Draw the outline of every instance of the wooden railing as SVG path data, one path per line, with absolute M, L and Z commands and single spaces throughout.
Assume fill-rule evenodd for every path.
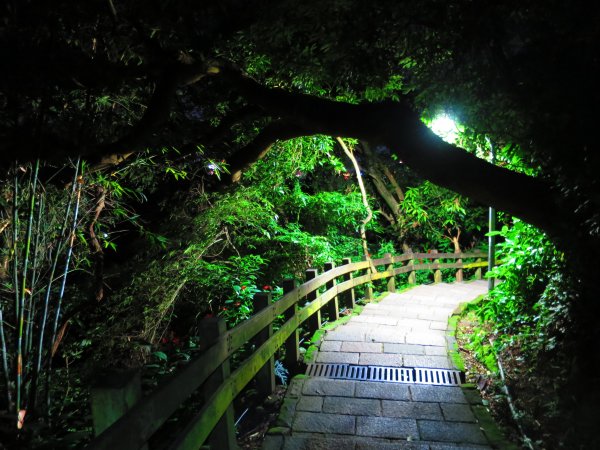
M 410 253 L 397 256 L 388 255 L 380 259 L 351 263 L 349 258 L 343 259 L 343 265 L 335 268 L 333 263 L 327 263 L 324 273 L 318 274 L 316 269 L 307 269 L 305 282 L 296 288 L 294 280 L 286 280 L 283 284 L 284 295 L 272 304 L 270 293 L 258 293 L 255 298 L 256 315 L 227 331 L 223 320 L 205 319 L 203 323 L 204 336 L 212 342 L 201 355 L 191 361 L 147 396 L 140 399 L 133 406 L 126 405 L 127 412 L 103 431 L 88 445 L 88 449 L 130 450 L 144 448 L 151 437 L 193 393 L 202 392 L 205 400 L 201 409 L 176 436 L 169 439 L 168 449 L 197 449 L 207 442 L 215 450 L 226 450 L 235 447 L 235 437 L 232 401 L 254 378 L 260 394 L 266 397 L 275 387 L 274 355 L 281 347 L 285 348 L 284 365 L 291 374 L 297 373 L 300 365 L 299 327 L 303 325 L 310 334 L 321 327 L 321 310 L 327 314 L 330 322 L 338 319 L 340 301 L 345 307 L 354 308 L 356 286 L 368 284 L 365 296 L 369 300 L 372 294 L 370 282 L 387 279 L 387 290 L 395 292 L 395 275 L 408 273 L 408 283 L 416 284 L 416 271 L 433 271 L 433 282 L 442 281 L 441 269 L 456 269 L 456 280 L 462 281 L 464 269 L 475 269 L 475 278 L 481 278 L 481 269 L 487 266 L 486 255 L 482 253 Z M 231 373 L 229 361 L 233 354 L 249 342 L 254 342 L 255 351 Z M 94 415 L 102 418 L 102 409 L 106 404 L 106 390 L 100 389 L 96 392 L 97 404 Z M 273 333 L 273 321 L 283 314 L 285 322 Z M 454 262 L 441 262 L 450 259 Z

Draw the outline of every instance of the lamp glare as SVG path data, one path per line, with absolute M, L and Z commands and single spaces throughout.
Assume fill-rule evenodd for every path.
M 431 122 L 430 127 L 433 132 L 440 137 L 445 141 L 452 144 L 456 142 L 458 138 L 458 129 L 457 125 L 453 119 L 447 115 L 443 114 L 434 118 Z

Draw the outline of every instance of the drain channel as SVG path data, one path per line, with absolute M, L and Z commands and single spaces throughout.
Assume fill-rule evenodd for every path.
M 447 369 L 423 368 L 392 367 L 384 366 L 365 366 L 346 364 L 336 364 L 328 363 L 326 364 L 309 364 L 307 368 L 306 375 L 314 377 L 322 377 L 340 379 L 401 383 L 405 383 L 454 386 L 460 385 L 464 381 L 464 376 L 460 371 Z

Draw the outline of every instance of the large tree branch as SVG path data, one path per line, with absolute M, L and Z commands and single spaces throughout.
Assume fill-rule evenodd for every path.
M 264 128 L 252 141 L 242 148 L 237 151 L 229 158 L 231 181 L 236 182 L 240 180 L 243 171 L 247 169 L 251 165 L 265 156 L 275 142 L 279 140 L 288 140 L 297 137 L 312 134 L 302 127 L 285 121 L 278 120 L 271 123 Z
M 322 134 L 363 139 L 372 144 L 385 145 L 407 165 L 432 182 L 521 218 L 551 233 L 564 230 L 559 220 L 561 214 L 550 185 L 546 181 L 493 165 L 456 146 L 446 143 L 423 124 L 416 113 L 405 103 L 384 103 L 353 105 L 267 87 L 261 85 L 232 68 L 226 67 L 218 70 L 219 74 L 232 82 L 253 102 L 303 127 L 307 134 Z

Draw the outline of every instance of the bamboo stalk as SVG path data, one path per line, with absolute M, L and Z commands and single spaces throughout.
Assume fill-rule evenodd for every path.
M 21 396 L 23 372 L 23 337 L 25 314 L 25 298 L 27 291 L 27 274 L 28 270 L 31 246 L 31 241 L 33 226 L 33 221 L 35 210 L 35 197 L 37 186 L 39 167 L 39 158 L 36 162 L 32 176 L 29 211 L 25 241 L 24 258 L 22 268 L 21 286 L 19 304 L 18 316 L 17 353 L 16 393 L 16 403 L 15 403 L 17 415 L 21 409 Z
M 69 240 L 69 244 L 66 257 L 59 295 L 55 312 L 55 316 L 52 340 L 52 346 L 56 336 L 61 309 L 62 302 L 66 286 L 66 282 L 73 250 L 78 224 L 78 218 L 81 195 L 81 184 L 78 183 L 77 195 L 76 198 L 72 224 Z
M 17 323 L 19 312 L 19 299 L 18 264 L 18 247 L 17 249 L 19 224 L 18 221 L 18 196 L 19 192 L 18 185 L 18 180 L 17 163 L 15 162 L 13 192 L 13 223 L 12 234 L 13 240 L 12 244 L 13 250 L 13 286 L 15 293 L 15 323 Z
M 12 238 L 13 240 L 12 244 L 13 254 L 13 285 L 15 297 L 15 326 L 18 322 L 19 314 L 20 299 L 18 274 L 19 270 L 18 245 L 19 227 L 18 213 L 19 205 L 18 194 L 19 196 L 18 173 L 17 164 L 15 161 L 13 185 L 13 206 L 12 210 L 13 218 Z M 7 385 L 7 390 L 11 391 L 10 382 Z M 17 373 L 19 370 L 17 367 Z
M 42 241 L 42 226 L 45 208 L 45 198 L 43 194 L 43 186 L 40 186 L 42 190 L 39 195 L 38 209 L 32 265 L 31 284 L 30 288 L 31 292 L 27 308 L 27 314 L 25 336 L 24 365 L 24 373 L 23 378 L 29 382 L 25 385 L 26 406 L 24 407 L 29 411 L 32 404 L 32 387 L 35 376 L 34 333 L 34 327 L 36 315 L 36 304 L 39 302 L 40 294 L 38 287 L 40 276 L 39 260 L 44 260 L 44 245 L 45 241 Z
M 31 387 L 31 396 L 30 409 L 34 408 L 36 401 L 37 380 L 41 372 L 43 351 L 44 347 L 44 340 L 49 308 L 49 302 L 55 274 L 58 266 L 58 262 L 63 246 L 61 239 L 65 234 L 68 226 L 71 208 L 74 200 L 79 168 L 79 159 L 75 168 L 75 172 L 72 184 L 72 188 L 67 205 L 61 231 L 57 240 L 57 245 L 54 251 L 54 255 L 44 298 L 44 304 L 42 313 L 40 319 L 40 328 L 37 353 L 37 362 L 33 373 Z
M 33 342 L 33 326 L 35 315 L 35 303 L 34 298 L 39 296 L 37 286 L 39 279 L 39 272 L 38 261 L 40 252 L 41 230 L 41 226 L 44 208 L 45 208 L 44 195 L 39 195 L 38 214 L 36 224 L 36 238 L 34 244 L 34 250 L 32 264 L 31 294 L 29 298 L 26 337 L 26 345 L 25 345 L 27 356 L 29 356 L 32 350 Z M 28 358 L 30 365 L 32 360 Z
M 50 355 L 48 361 L 48 371 L 46 379 L 46 402 L 49 413 L 50 410 L 50 392 L 49 388 L 52 372 L 52 364 L 54 353 L 54 347 L 57 336 L 58 325 L 60 318 L 61 308 L 65 290 L 68 272 L 78 225 L 78 218 L 81 196 L 82 187 L 83 181 L 80 182 L 81 175 L 75 179 L 77 193 L 74 207 L 73 218 L 69 238 L 69 242 L 59 294 L 57 301 L 53 326 L 52 337 L 50 341 Z
M 8 364 L 8 359 L 6 341 L 4 330 L 3 307 L 0 303 L 0 344 L 2 347 L 2 361 L 6 382 L 6 388 L 7 398 L 9 410 L 12 403 L 12 398 L 11 391 L 9 387 L 10 383 L 10 374 Z

